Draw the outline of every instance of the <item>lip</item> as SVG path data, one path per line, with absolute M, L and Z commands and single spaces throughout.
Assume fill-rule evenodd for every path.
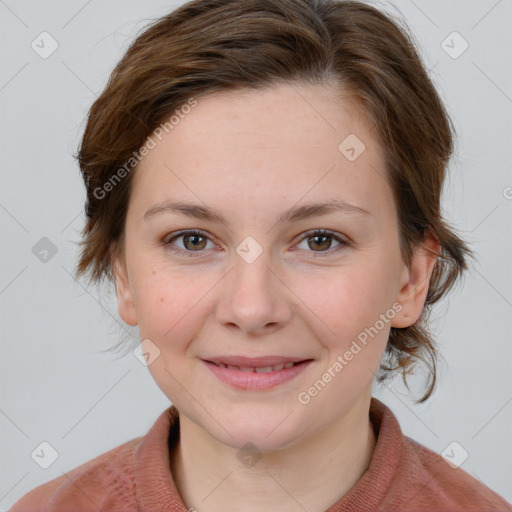
M 237 389 L 248 391 L 255 391 L 271 389 L 291 380 L 303 372 L 314 361 L 311 359 L 304 360 L 282 357 L 252 358 L 243 358 L 232 356 L 221 358 L 217 361 L 234 366 L 253 367 L 272 366 L 284 364 L 288 362 L 298 363 L 288 368 L 284 368 L 263 373 L 246 371 L 236 369 L 220 367 L 210 360 L 202 360 L 208 369 L 221 381 Z M 224 361 L 232 361 L 228 363 L 224 363 Z M 238 365 L 233 362 L 238 361 Z

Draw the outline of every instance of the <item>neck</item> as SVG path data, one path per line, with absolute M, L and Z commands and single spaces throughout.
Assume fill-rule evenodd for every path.
M 188 508 L 194 507 L 202 512 L 233 511 L 243 510 L 248 512 L 274 509 L 277 502 L 281 512 L 295 511 L 302 508 L 311 512 L 322 512 L 334 504 L 350 490 L 368 468 L 376 442 L 373 428 L 368 416 L 369 398 L 320 433 L 315 434 L 284 450 L 264 453 L 254 466 L 246 466 L 237 459 L 237 449 L 218 442 L 188 418 L 180 414 L 180 438 L 170 453 L 173 476 L 179 493 Z

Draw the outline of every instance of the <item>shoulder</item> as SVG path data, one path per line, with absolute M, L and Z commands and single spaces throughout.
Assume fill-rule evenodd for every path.
M 118 508 L 121 504 L 123 510 L 136 510 L 134 474 L 134 455 L 138 444 L 141 438 L 139 437 L 110 450 L 56 478 L 31 490 L 13 505 L 9 512 L 32 512 L 39 511 L 43 512 L 88 511 L 96 511 L 100 509 L 111 510 L 122 510 Z M 128 502 L 133 502 L 133 508 L 129 507 Z
M 439 454 L 410 438 L 404 435 L 404 450 L 400 472 L 408 487 L 406 500 L 409 500 L 409 510 L 437 510 L 512 511 L 512 506 L 497 494 L 481 482 L 459 467 L 452 466 Z

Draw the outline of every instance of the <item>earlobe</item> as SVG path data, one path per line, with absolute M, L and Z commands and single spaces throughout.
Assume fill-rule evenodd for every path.
M 425 239 L 423 243 L 415 247 L 413 251 L 413 256 L 409 267 L 404 266 L 404 270 L 402 284 L 397 300 L 402 306 L 402 309 L 395 317 L 391 323 L 392 327 L 404 328 L 413 325 L 418 319 L 422 313 L 429 288 L 430 280 L 440 249 L 440 243 L 435 235 L 429 233 L 425 235 Z
M 137 315 L 132 293 L 125 262 L 119 257 L 114 256 L 113 250 L 111 248 L 112 268 L 115 280 L 118 309 L 121 318 L 129 325 L 134 326 L 138 325 Z

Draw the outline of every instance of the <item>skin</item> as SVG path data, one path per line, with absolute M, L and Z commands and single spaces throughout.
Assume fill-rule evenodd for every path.
M 126 324 L 139 326 L 141 339 L 150 339 L 162 352 L 148 367 L 158 386 L 180 411 L 180 441 L 170 454 L 173 474 L 185 505 L 201 511 L 274 510 L 277 502 L 281 511 L 324 511 L 348 492 L 368 467 L 376 441 L 368 415 L 372 385 L 385 349 L 391 327 L 408 327 L 420 317 L 426 295 L 438 245 L 430 236 L 415 252 L 409 267 L 401 260 L 396 208 L 386 174 L 382 150 L 356 104 L 327 86 L 283 84 L 270 90 L 218 92 L 198 99 L 198 105 L 150 151 L 136 169 L 127 217 L 123 255 L 113 261 L 119 311 Z M 218 380 L 201 359 L 221 355 L 285 355 L 314 360 L 300 375 L 270 390 L 237 390 Z M 402 308 L 307 405 L 299 402 L 297 395 L 310 387 L 351 345 L 358 335 L 396 304 Z M 290 223 L 276 224 L 276 217 L 290 207 L 339 198 L 370 212 L 339 211 Z M 166 212 L 145 221 L 143 215 L 150 207 L 169 199 L 209 206 L 226 217 L 228 224 Z M 337 147 L 350 134 L 355 134 L 367 147 L 355 161 L 349 161 Z M 236 252 L 237 246 L 250 235 L 264 251 L 250 264 Z M 261 457 L 255 465 L 245 465 L 236 455 L 248 441 L 256 446 Z M 192 241 L 183 236 L 170 240 L 183 229 L 202 229 L 209 236 Z M 334 236 L 317 240 L 306 232 L 317 229 L 331 230 Z M 171 251 L 172 247 L 193 253 L 191 258 Z M 350 243 L 341 245 L 335 236 Z

